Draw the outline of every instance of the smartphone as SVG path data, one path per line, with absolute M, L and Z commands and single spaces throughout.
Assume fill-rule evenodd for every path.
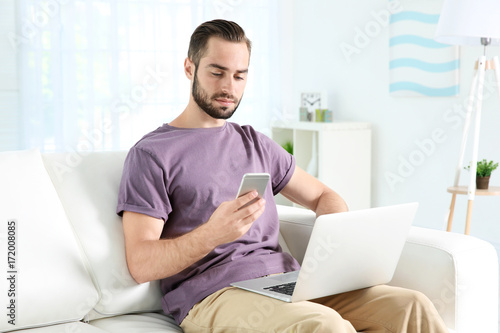
M 241 183 L 236 198 L 237 198 L 251 191 L 256 190 L 259 195 L 248 203 L 238 209 L 243 208 L 253 203 L 263 196 L 270 178 L 270 175 L 267 173 L 247 173 L 243 175 Z

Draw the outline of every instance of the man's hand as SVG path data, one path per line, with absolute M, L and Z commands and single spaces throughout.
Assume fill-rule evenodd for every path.
M 253 191 L 231 201 L 223 202 L 214 212 L 206 223 L 200 227 L 209 230 L 212 239 L 210 240 L 214 246 L 214 248 L 222 244 L 228 243 L 236 240 L 245 234 L 256 220 L 261 216 L 265 209 L 265 201 L 262 197 L 246 207 L 240 208 L 257 197 L 257 191 Z
M 181 236 L 171 239 L 160 239 L 163 228 L 163 220 L 154 218 L 143 214 L 125 211 L 123 217 L 123 223 L 128 267 L 131 274 L 138 283 L 161 279 L 174 275 L 200 260 L 218 246 L 238 239 L 248 231 L 256 219 L 265 211 L 265 199 L 260 199 L 245 208 L 238 209 L 255 198 L 258 194 L 254 191 L 231 201 L 223 202 L 213 213 L 208 221 L 197 228 Z

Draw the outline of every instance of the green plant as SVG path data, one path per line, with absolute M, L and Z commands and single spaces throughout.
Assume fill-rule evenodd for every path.
M 494 170 L 499 166 L 499 163 L 495 163 L 492 161 L 488 161 L 485 159 L 481 160 L 483 161 L 477 161 L 477 164 L 476 175 L 480 177 L 489 177 Z M 470 171 L 470 166 L 467 166 L 463 168 Z
M 290 141 L 286 141 L 288 142 L 285 142 L 282 146 L 287 152 L 293 155 L 293 143 Z

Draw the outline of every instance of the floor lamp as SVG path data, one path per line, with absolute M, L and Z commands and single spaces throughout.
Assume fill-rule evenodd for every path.
M 470 234 L 470 222 L 473 203 L 476 193 L 475 177 L 476 173 L 479 143 L 480 126 L 484 79 L 486 70 L 494 70 L 497 84 L 498 92 L 500 97 L 500 68 L 498 56 L 493 57 L 490 61 L 486 59 L 486 48 L 490 45 L 500 45 L 500 0 L 445 0 L 438 23 L 435 40 L 442 43 L 456 45 L 472 46 L 476 45 L 484 47 L 483 55 L 476 61 L 475 71 L 469 95 L 468 106 L 464 126 L 460 154 L 455 173 L 454 188 L 458 188 L 461 169 L 462 169 L 466 144 L 472 120 L 474 123 L 474 132 L 472 158 L 469 165 L 470 171 L 467 193 L 468 199 L 465 234 Z M 452 220 L 457 192 L 452 192 L 452 198 L 448 220 L 447 230 L 451 232 Z

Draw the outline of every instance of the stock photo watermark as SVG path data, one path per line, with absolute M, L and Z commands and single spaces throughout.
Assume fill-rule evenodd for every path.
M 405 179 L 413 175 L 418 167 L 424 164 L 429 157 L 434 154 L 438 145 L 446 141 L 448 138 L 445 131 L 441 128 L 436 128 L 431 133 L 430 137 L 413 141 L 416 148 L 409 153 L 406 157 L 402 155 L 398 155 L 398 162 L 397 173 L 391 172 L 386 172 L 384 176 L 387 183 L 394 193 L 395 188 L 398 183 L 403 183 Z
M 313 256 L 308 256 L 301 266 L 301 271 L 298 279 L 304 280 L 315 274 L 318 268 L 323 265 L 321 264 L 331 258 L 337 248 L 338 249 L 340 246 L 340 242 L 334 241 L 332 235 L 326 235 L 318 240 L 318 246 L 313 249 Z
M 276 311 L 274 302 L 267 298 L 262 298 L 262 300 L 256 301 L 252 303 L 254 310 L 247 314 L 246 318 L 238 317 L 237 332 L 247 332 L 249 327 L 253 328 L 257 328 L 261 327 L 265 319 L 271 317 Z
M 14 219 L 9 219 L 6 224 L 7 242 L 6 275 L 7 285 L 6 295 L 8 300 L 6 309 L 7 323 L 11 325 L 15 326 L 18 315 L 17 297 L 18 293 L 18 260 L 17 262 L 18 254 L 18 221 Z
M 148 66 L 144 69 L 147 74 L 143 77 L 141 84 L 138 84 L 132 87 L 129 93 L 120 94 L 120 97 L 113 101 L 111 109 L 113 113 L 126 114 L 138 108 L 140 104 L 144 102 L 148 97 L 149 93 L 155 90 L 169 77 L 170 73 L 162 71 L 157 64 L 154 69 Z
M 370 12 L 371 20 L 365 23 L 364 27 L 354 26 L 354 36 L 352 42 L 343 42 L 338 45 L 347 63 L 350 64 L 353 56 L 360 54 L 362 50 L 366 49 L 374 39 L 380 36 L 384 29 L 388 27 L 390 23 L 390 18 L 392 14 L 394 14 L 404 11 L 400 1 L 388 1 L 386 8 L 376 11 L 374 10 Z
M 446 279 L 444 288 L 441 291 L 439 298 L 433 299 L 432 302 L 438 311 L 439 312 L 443 312 L 446 307 L 452 305 L 455 300 L 458 297 L 466 290 L 463 290 L 464 287 L 456 289 L 454 284 Z
M 94 150 L 97 147 L 102 146 L 107 136 L 111 135 L 115 127 L 111 119 L 108 118 L 103 120 L 101 127 L 81 131 L 83 138 L 73 147 L 66 145 L 64 150 L 69 153 L 63 162 L 54 161 L 52 167 L 59 181 L 62 181 L 65 175 L 82 163 L 84 157 Z M 143 103 L 145 102 L 151 92 L 159 88 L 165 81 L 168 77 L 169 73 L 161 70 L 160 66 L 157 65 L 153 67 L 149 66 L 145 66 L 145 74 L 140 83 L 133 86 L 128 93 L 123 93 L 111 103 L 111 114 L 117 114 L 121 120 L 127 117 Z
M 217 0 L 213 2 L 213 5 L 218 15 L 218 16 L 223 17 L 226 13 L 231 12 L 236 8 L 234 7 L 240 6 L 243 2 L 243 0 Z
M 42 30 L 48 26 L 51 21 L 58 15 L 61 9 L 61 6 L 65 5 L 72 0 L 47 0 L 45 1 L 40 1 L 38 5 L 33 7 L 29 17 L 24 17 L 21 19 L 20 34 L 13 32 L 7 33 L 7 37 L 13 49 L 17 51 L 21 44 L 26 44 L 33 43 L 36 37 L 40 34 Z
M 316 274 L 319 267 L 324 264 L 324 262 L 331 258 L 335 251 L 341 244 L 333 239 L 332 235 L 326 235 L 318 240 L 318 246 L 312 249 L 312 254 L 302 263 L 298 280 L 303 281 Z M 245 317 L 238 317 L 237 332 L 246 332 L 250 328 L 259 328 L 264 322 L 264 320 L 273 316 L 276 310 L 274 301 L 268 298 L 262 298 L 261 300 L 253 302 L 254 310 L 245 315 Z
M 444 122 L 444 126 L 439 126 L 432 130 L 429 136 L 423 139 L 418 139 L 413 142 L 414 149 L 404 157 L 401 153 L 398 157 L 397 166 L 395 171 L 385 171 L 384 178 L 392 193 L 396 190 L 396 186 L 403 183 L 417 172 L 418 167 L 422 166 L 436 151 L 439 146 L 445 142 L 449 137 L 450 131 L 455 131 L 462 127 L 467 115 L 467 110 L 473 101 L 467 96 L 461 103 L 454 103 L 451 107 L 446 109 L 442 116 Z M 495 81 L 485 81 L 484 86 L 485 90 L 482 97 L 476 96 L 474 98 L 482 98 L 482 102 L 488 100 L 492 95 L 496 94 L 497 89 L 497 85 Z M 474 116 L 474 111 L 472 111 L 471 117 Z

